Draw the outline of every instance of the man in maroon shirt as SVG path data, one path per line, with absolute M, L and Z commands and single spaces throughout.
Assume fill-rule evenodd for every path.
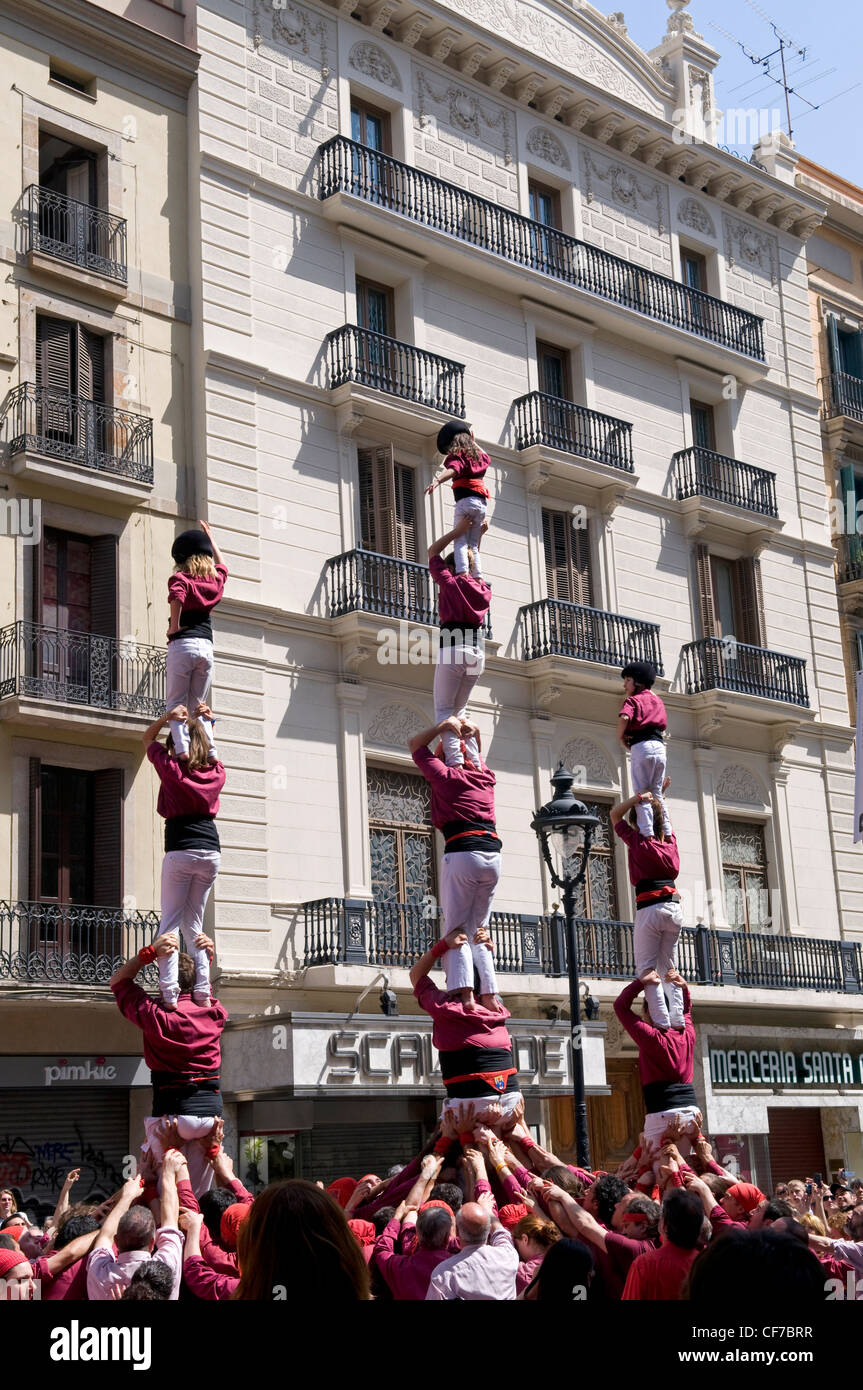
M 661 1244 L 659 1248 L 639 1255 L 630 1267 L 622 1297 L 623 1301 L 679 1300 L 691 1266 L 697 1256 L 704 1216 L 701 1202 L 695 1194 L 673 1187 L 666 1195 L 662 1204 L 659 1229 Z
M 450 1209 L 438 1204 L 423 1207 L 422 1198 L 438 1176 L 443 1163 L 443 1155 L 435 1153 L 423 1157 L 419 1179 L 375 1242 L 373 1261 L 391 1291 L 395 1301 L 425 1301 L 431 1276 L 437 1266 L 454 1252 L 449 1248 L 455 1232 L 454 1216 Z M 398 1254 L 397 1245 L 401 1236 L 402 1252 Z
M 645 996 L 653 1023 L 659 1028 L 684 1027 L 681 989 L 676 982 L 676 950 L 684 921 L 676 881 L 680 868 L 678 848 L 663 803 L 648 795 L 646 804 L 643 793 L 612 807 L 610 817 L 615 834 L 627 845 L 629 877 L 635 889 L 636 909 L 633 935 L 636 971 L 644 982 Z M 649 837 L 635 827 L 635 808 L 648 804 L 653 829 Z M 670 999 L 664 994 L 667 985 Z M 670 784 L 666 778 L 664 788 Z
M 644 987 L 642 980 L 634 979 L 620 994 L 613 1005 L 616 1016 L 638 1046 L 638 1063 L 646 1113 L 644 1132 L 646 1141 L 661 1140 L 667 1126 L 675 1117 L 685 1126 L 701 1125 L 701 1115 L 693 1085 L 695 1036 L 688 987 L 681 981 L 685 1026 L 681 1029 L 660 1029 L 647 1019 L 636 1017 L 631 1004 Z M 684 1156 L 690 1152 L 691 1140 L 682 1136 L 677 1143 Z
M 178 966 L 180 993 L 175 1010 L 166 1009 L 160 1001 L 147 995 L 133 980 L 143 966 L 155 957 L 180 949 L 176 933 L 165 933 L 114 973 L 109 982 L 117 1005 L 126 1018 L 142 1030 L 144 1059 L 151 1072 L 153 1091 L 152 1113 L 145 1122 L 147 1141 L 143 1148 L 150 1148 L 156 1158 L 165 1147 L 161 1139 L 164 1117 L 175 1117 L 189 1165 L 193 1188 L 198 1196 L 210 1186 L 213 1174 L 202 1145 L 209 1147 L 215 1119 L 223 1113 L 220 1086 L 220 1037 L 228 1016 L 222 1004 L 214 1000 L 205 1005 L 196 1003 L 191 994 L 195 981 L 195 964 L 189 956 L 181 953 Z M 195 946 L 211 955 L 214 943 L 203 933 L 197 934 Z
M 573 1197 L 555 1185 L 551 1184 L 543 1190 L 543 1199 L 555 1222 L 566 1235 L 589 1244 L 593 1251 L 600 1280 L 599 1288 L 609 1300 L 621 1299 L 630 1267 L 636 1258 L 655 1249 L 660 1207 L 648 1197 L 627 1191 L 614 1206 L 610 1229 L 582 1208 Z

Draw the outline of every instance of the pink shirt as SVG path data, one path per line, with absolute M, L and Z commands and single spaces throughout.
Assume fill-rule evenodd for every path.
M 209 612 L 220 602 L 228 574 L 227 567 L 222 563 L 215 565 L 216 573 L 214 577 L 194 577 L 180 571 L 171 576 L 168 583 L 169 600 L 178 600 L 181 604 L 181 611 L 201 611 Z
M 434 826 L 440 830 L 449 823 L 458 820 L 474 823 L 480 821 L 496 823 L 494 789 L 496 781 L 495 774 L 484 765 L 479 769 L 463 767 L 447 767 L 442 759 L 432 754 L 427 747 L 421 747 L 412 754 L 414 761 L 431 787 L 431 819 Z
M 474 1011 L 467 1011 L 461 1002 L 453 999 L 438 989 L 426 975 L 415 988 L 414 994 L 423 1009 L 433 1020 L 432 1041 L 438 1051 L 454 1051 L 470 1046 L 491 1049 L 511 1049 L 511 1041 L 506 1024 L 510 1014 L 504 1005 L 493 1011 L 478 1005 Z
M 161 783 L 157 804 L 157 813 L 166 819 L 186 815 L 217 816 L 219 809 L 219 796 L 224 786 L 226 775 L 224 765 L 217 760 L 190 772 L 187 765 L 170 754 L 162 743 L 155 741 L 147 747 L 147 756 L 155 768 Z
M 222 1004 L 215 1000 L 208 1006 L 197 1005 L 189 994 L 180 994 L 175 1011 L 165 1009 L 131 980 L 123 979 L 111 985 L 117 1005 L 126 1018 L 143 1030 L 143 1057 L 150 1070 L 186 1075 L 216 1073 L 220 1066 L 220 1037 L 228 1016 Z
M 614 825 L 615 834 L 628 846 L 628 867 L 630 882 L 634 885 L 645 879 L 676 879 L 681 869 L 676 839 L 673 835 L 665 841 L 643 836 L 623 819 Z
M 628 736 L 642 731 L 647 728 L 656 727 L 664 730 L 667 726 L 667 716 L 663 701 L 649 689 L 624 699 L 619 716 L 626 716 L 629 721 L 626 732 Z
M 429 561 L 429 571 L 438 588 L 439 623 L 457 623 L 467 627 L 480 627 L 485 619 L 491 600 L 491 590 L 485 582 L 468 574 L 453 575 L 438 555 Z
M 643 989 L 641 980 L 634 980 L 620 993 L 613 1006 L 617 1018 L 636 1043 L 638 1050 L 638 1064 L 641 1083 L 647 1085 L 653 1082 L 676 1082 L 691 1085 L 693 1080 L 695 1032 L 690 1013 L 690 995 L 687 987 L 683 986 L 685 1026 L 682 1032 L 672 1028 L 662 1031 L 649 1022 L 636 1016 L 632 1010 L 632 1002 Z

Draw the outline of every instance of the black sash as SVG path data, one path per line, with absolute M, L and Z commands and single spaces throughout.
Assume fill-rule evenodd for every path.
M 219 1073 L 205 1073 L 188 1076 L 167 1072 L 151 1071 L 151 1081 L 153 1092 L 152 1116 L 159 1117 L 167 1115 L 182 1114 L 201 1117 L 222 1115 L 222 1099 Z
M 643 1084 L 642 1088 L 646 1114 L 651 1114 L 688 1107 L 698 1107 L 698 1100 L 693 1087 L 690 1083 L 655 1081 Z

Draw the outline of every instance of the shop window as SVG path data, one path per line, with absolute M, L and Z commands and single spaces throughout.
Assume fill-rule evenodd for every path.
M 729 926 L 736 930 L 758 932 L 770 930 L 771 924 L 764 827 L 757 823 L 719 818 L 719 823 L 723 876 L 725 910 Z

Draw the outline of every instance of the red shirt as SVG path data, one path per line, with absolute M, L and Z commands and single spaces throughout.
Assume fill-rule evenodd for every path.
M 162 743 L 155 741 L 147 747 L 147 756 L 157 771 L 161 784 L 157 804 L 157 813 L 166 819 L 186 815 L 215 816 L 219 810 L 219 797 L 226 778 L 224 765 L 217 760 L 190 772 L 187 764 L 171 755 Z
M 691 1085 L 693 1080 L 694 1062 L 695 1030 L 690 1013 L 690 995 L 687 987 L 683 985 L 685 1027 L 682 1032 L 673 1028 L 663 1031 L 644 1019 L 636 1017 L 631 1008 L 632 1002 L 643 989 L 642 981 L 636 979 L 625 988 L 614 1002 L 614 1011 L 619 1021 L 634 1040 L 638 1048 L 638 1065 L 642 1086 L 654 1082 L 677 1082 Z
M 648 1239 L 642 1240 L 635 1240 L 611 1230 L 604 1230 L 606 1251 L 590 1243 L 597 1270 L 601 1278 L 601 1286 L 606 1298 L 613 1300 L 621 1299 L 630 1268 L 637 1257 L 655 1250 L 654 1242 Z
M 427 747 L 422 747 L 413 753 L 413 760 L 431 786 L 431 819 L 434 826 L 442 830 L 449 822 L 456 821 L 496 823 L 494 793 L 496 781 L 495 775 L 485 764 L 479 769 L 463 767 L 447 767 L 443 760 L 433 755 Z
M 622 1296 L 623 1301 L 644 1300 L 679 1300 L 691 1266 L 699 1254 L 698 1248 L 687 1250 L 670 1243 L 665 1243 L 658 1248 L 639 1255 L 631 1265 Z
M 43 1288 L 42 1297 L 45 1301 L 87 1301 L 87 1259 L 85 1255 L 54 1277 L 46 1292 Z
M 626 732 L 628 736 L 653 727 L 665 730 L 667 726 L 666 710 L 662 700 L 650 690 L 645 690 L 633 696 L 627 697 L 624 701 L 619 715 L 627 717 L 629 721 Z
M 227 567 L 220 563 L 215 566 L 216 574 L 211 577 L 194 577 L 180 570 L 171 576 L 168 583 L 169 600 L 179 600 L 182 612 L 189 610 L 210 612 L 221 600 L 228 575 Z
M 468 1046 L 492 1049 L 511 1049 L 511 1041 L 506 1024 L 510 1014 L 503 1004 L 499 1009 L 490 1010 L 478 1005 L 474 1011 L 467 1011 L 461 1002 L 453 999 L 438 989 L 426 975 L 415 988 L 414 994 L 423 1009 L 433 1020 L 432 1041 L 439 1052 L 458 1050 Z
M 478 459 L 468 458 L 461 455 L 449 455 L 445 461 L 445 468 L 453 470 L 452 486 L 454 490 L 468 491 L 487 498 L 490 494 L 488 489 L 481 481 L 491 463 L 490 457 L 481 450 Z
M 447 1248 L 437 1250 L 417 1249 L 408 1254 L 396 1254 L 396 1243 L 399 1237 L 400 1221 L 393 1217 L 375 1242 L 373 1258 L 375 1264 L 392 1292 L 394 1301 L 421 1301 L 425 1300 L 432 1274 L 439 1264 L 450 1258 L 453 1252 Z
M 142 1030 L 144 1059 L 150 1070 L 187 1075 L 200 1071 L 207 1074 L 218 1072 L 220 1065 L 220 1039 L 228 1014 L 220 1002 L 214 1001 L 208 1006 L 197 1005 L 188 994 L 180 994 L 176 1010 L 166 1010 L 131 980 L 123 979 L 111 985 L 117 1005 L 126 1018 Z
M 196 1298 L 207 1301 L 222 1301 L 231 1300 L 239 1284 L 239 1277 L 217 1273 L 207 1265 L 201 1256 L 187 1257 L 183 1265 L 183 1278 L 187 1287 Z
M 635 886 L 643 879 L 676 879 L 680 870 L 679 852 L 674 835 L 664 841 L 642 835 L 624 820 L 619 820 L 614 827 L 615 833 L 627 845 L 629 881 Z
M 491 590 L 485 582 L 468 574 L 453 575 L 438 555 L 429 561 L 429 571 L 438 588 L 439 623 L 457 623 L 467 627 L 481 627 L 491 602 Z

